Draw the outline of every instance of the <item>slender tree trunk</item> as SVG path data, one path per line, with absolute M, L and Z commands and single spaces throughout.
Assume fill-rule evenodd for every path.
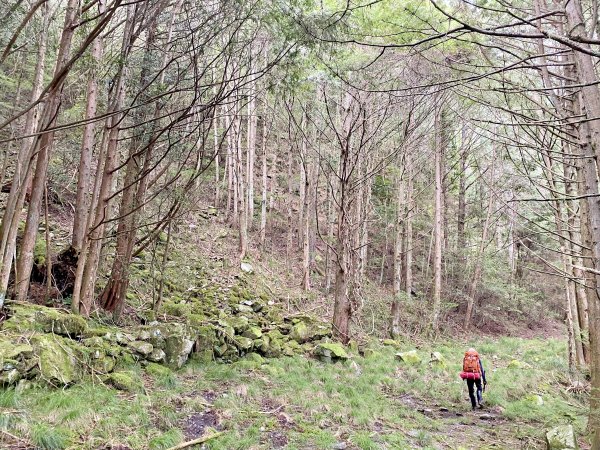
M 0 226 L 0 308 L 3 305 L 7 290 L 16 249 L 16 241 L 21 213 L 26 197 L 26 188 L 30 183 L 33 176 L 33 165 L 35 137 L 27 137 L 22 139 L 20 149 L 18 153 L 11 187 Z M 42 29 L 39 36 L 37 58 L 31 96 L 31 102 L 36 102 L 42 93 L 48 34 L 48 25 L 49 19 L 48 4 L 44 3 L 40 11 L 42 18 Z M 29 136 L 37 128 L 42 105 L 38 105 L 26 113 L 23 135 Z
M 235 175 L 237 183 L 237 208 L 238 218 L 239 240 L 239 259 L 243 260 L 246 256 L 248 249 L 247 224 L 247 217 L 248 211 L 246 206 L 247 198 L 245 194 L 245 183 L 243 169 L 243 161 L 242 132 L 241 127 L 242 119 L 239 113 L 238 106 L 236 103 L 235 110 L 236 116 L 234 124 L 236 145 L 235 152 L 235 166 L 236 170 Z
M 459 168 L 459 180 L 458 203 L 457 226 L 457 249 L 464 262 L 466 255 L 466 237 L 465 233 L 466 213 L 466 180 L 467 158 L 467 131 L 466 124 L 463 123 L 461 134 L 461 144 Z
M 467 298 L 467 308 L 463 325 L 464 330 L 468 331 L 470 327 L 477 290 L 478 284 L 481 277 L 486 244 L 488 239 L 488 235 L 494 202 L 493 203 L 494 195 L 490 188 L 488 195 L 488 201 L 485 221 L 484 221 L 481 240 L 477 255 L 474 264 L 474 272 L 472 276 L 471 282 Z M 492 186 L 494 175 L 494 167 L 495 161 L 492 161 L 491 177 L 488 185 Z
M 91 50 L 92 65 L 88 76 L 86 110 L 85 118 L 89 121 L 84 125 L 79 165 L 74 218 L 73 225 L 72 247 L 79 253 L 82 249 L 86 227 L 90 206 L 91 172 L 91 167 L 94 144 L 94 139 L 95 121 L 89 120 L 96 116 L 98 88 L 98 82 L 97 78 L 103 51 L 103 41 L 100 36 L 93 42 Z M 99 0 L 98 5 L 98 11 L 99 15 L 105 14 L 105 0 Z
M 328 182 L 327 189 L 327 197 L 326 201 L 327 205 L 327 210 L 326 214 L 327 220 L 327 226 L 326 237 L 328 241 L 328 245 L 326 246 L 325 265 L 325 292 L 330 294 L 331 286 L 333 265 L 332 260 L 332 251 L 330 245 L 332 244 L 335 230 L 335 214 L 333 206 L 334 201 L 333 182 Z
M 257 126 L 256 105 L 256 90 L 253 83 L 250 90 L 250 99 L 248 104 L 247 141 L 247 172 L 246 176 L 247 184 L 247 227 L 252 230 L 254 213 L 254 164 L 256 149 L 256 130 Z
M 49 156 L 53 144 L 54 132 L 46 131 L 54 125 L 60 108 L 60 98 L 65 79 L 55 85 L 48 93 L 46 102 L 41 117 L 41 125 L 40 129 L 43 133 L 35 141 L 34 147 L 37 153 L 35 173 L 32 181 L 31 196 L 28 209 L 26 225 L 21 244 L 20 254 L 17 260 L 17 274 L 15 278 L 15 288 L 18 300 L 23 301 L 27 298 L 29 287 L 29 281 L 33 264 L 33 252 L 38 231 L 43 194 L 46 181 Z M 79 12 L 79 0 L 69 0 L 66 6 L 64 24 L 59 46 L 58 54 L 54 72 L 55 77 L 64 67 L 67 62 L 75 29 L 74 25 Z
M 443 224 L 443 189 L 442 182 L 443 178 L 442 169 L 443 139 L 442 122 L 441 118 L 442 112 L 442 105 L 437 105 L 434 120 L 435 145 L 434 154 L 435 189 L 434 232 L 433 266 L 434 274 L 433 293 L 432 316 L 432 328 L 434 332 L 438 330 L 441 305 L 442 267 Z
M 108 110 L 110 114 L 105 123 L 100 157 L 91 205 L 91 212 L 88 218 L 87 237 L 84 242 L 84 246 L 78 260 L 72 305 L 72 310 L 88 317 L 91 311 L 97 272 L 99 263 L 106 221 L 111 216 L 110 201 L 119 160 L 118 155 L 119 125 L 123 117 L 122 108 L 124 102 L 126 90 L 127 69 L 126 64 L 133 42 L 132 36 L 136 15 L 135 5 L 128 5 L 127 10 L 127 16 L 123 33 L 121 52 L 121 65 L 117 74 Z
M 402 276 L 402 272 L 403 226 L 403 220 L 405 215 L 404 210 L 404 180 L 398 178 L 397 183 L 395 237 L 394 250 L 394 256 L 393 296 L 391 312 L 391 336 L 394 338 L 400 334 L 400 316 Z
M 403 279 L 404 285 L 404 289 L 407 295 L 407 298 L 411 298 L 413 287 L 412 261 L 413 259 L 413 235 L 412 220 L 414 204 L 413 203 L 413 180 L 412 157 L 410 150 L 407 150 L 405 157 L 405 163 L 407 179 L 406 188 L 406 203 L 404 223 L 404 247 L 403 251 L 404 255 L 403 263 L 404 273 Z
M 268 183 L 268 157 L 267 134 L 267 122 L 265 118 L 263 123 L 262 144 L 262 186 L 261 209 L 260 236 L 260 247 L 262 252 L 265 252 L 266 246 L 267 207 Z

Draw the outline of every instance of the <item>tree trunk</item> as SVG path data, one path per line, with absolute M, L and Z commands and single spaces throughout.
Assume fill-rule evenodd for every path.
M 254 85 L 252 82 L 250 90 L 250 97 L 248 105 L 247 140 L 247 172 L 246 176 L 247 184 L 247 227 L 252 230 L 254 213 L 254 164 L 256 149 L 256 130 L 257 126 L 256 105 L 256 90 Z
M 29 287 L 29 281 L 33 263 L 33 252 L 38 231 L 44 189 L 46 184 L 47 170 L 50 152 L 53 145 L 54 133 L 47 130 L 55 125 L 61 102 L 60 98 L 64 82 L 64 78 L 48 92 L 46 101 L 41 116 L 41 122 L 39 130 L 43 132 L 35 141 L 33 153 L 37 153 L 35 173 L 32 181 L 31 196 L 27 216 L 26 224 L 22 239 L 20 252 L 17 262 L 17 273 L 15 279 L 15 287 L 17 299 L 22 302 L 27 298 Z M 77 18 L 79 10 L 79 0 L 69 0 L 66 7 L 65 16 L 54 73 L 55 78 L 67 62 L 75 29 L 74 24 Z
M 24 137 L 18 153 L 11 187 L 0 226 L 0 309 L 3 305 L 12 269 L 13 260 L 15 256 L 17 234 L 21 213 L 26 197 L 26 187 L 30 184 L 33 173 L 34 146 L 36 141 L 35 137 Z M 43 87 L 49 20 L 48 4 L 46 1 L 40 11 L 42 18 L 42 29 L 39 36 L 37 59 L 31 95 L 31 103 L 37 101 L 41 94 Z M 25 119 L 24 135 L 29 136 L 37 127 L 42 105 L 38 105 L 27 112 Z
M 395 235 L 393 267 L 394 267 L 393 284 L 393 296 L 391 312 L 391 337 L 393 338 L 399 335 L 401 296 L 402 267 L 403 231 L 404 207 L 404 191 L 403 186 L 404 182 L 399 176 L 397 180 L 396 212 Z
M 463 260 L 465 262 L 466 252 L 466 237 L 465 233 L 466 211 L 466 180 L 467 158 L 468 149 L 467 148 L 467 132 L 466 123 L 463 123 L 461 134 L 461 143 L 459 169 L 459 180 L 458 203 L 457 226 L 457 249 Z
M 265 118 L 263 123 L 262 146 L 262 186 L 261 209 L 260 236 L 260 247 L 262 252 L 265 252 L 267 217 L 267 206 L 268 184 L 268 158 L 267 135 L 267 122 Z
M 442 268 L 443 223 L 443 189 L 442 182 L 443 178 L 442 169 L 443 137 L 442 125 L 441 121 L 442 109 L 442 105 L 437 105 L 434 120 L 435 147 L 434 152 L 435 188 L 434 233 L 433 266 L 434 274 L 433 293 L 432 316 L 432 328 L 435 333 L 438 329 L 441 304 Z
M 111 215 L 110 208 L 110 202 L 117 167 L 119 162 L 118 153 L 119 126 L 124 113 L 120 112 L 125 99 L 127 71 L 127 60 L 133 44 L 132 34 L 136 16 L 136 10 L 135 5 L 128 5 L 127 10 L 127 16 L 124 29 L 120 57 L 123 62 L 117 74 L 108 110 L 109 114 L 105 124 L 101 149 L 101 156 L 98 164 L 87 229 L 88 231 L 78 262 L 72 304 L 73 311 L 88 317 L 91 311 L 97 272 L 106 222 Z
M 488 235 L 494 202 L 493 203 L 494 195 L 490 187 L 488 194 L 488 201 L 485 221 L 484 221 L 481 240 L 477 255 L 474 264 L 474 270 L 467 298 L 467 308 L 463 325 L 465 331 L 469 330 L 472 317 L 475 300 L 477 293 L 477 287 L 481 277 L 485 250 L 488 238 Z M 494 181 L 494 169 L 495 161 L 492 161 L 491 176 L 488 184 L 491 187 Z
M 404 274 L 403 278 L 404 286 L 404 290 L 408 298 L 411 298 L 413 287 L 412 263 L 413 255 L 413 237 L 412 220 L 414 204 L 413 203 L 413 180 L 412 157 L 410 150 L 406 152 L 405 159 L 405 167 L 407 179 L 406 188 L 406 203 L 404 223 L 404 244 L 403 251 L 404 257 L 403 262 Z
M 89 71 L 87 89 L 86 111 L 85 117 L 88 122 L 84 125 L 78 173 L 78 177 L 74 218 L 73 225 L 72 247 L 79 253 L 82 249 L 86 227 L 90 207 L 91 169 L 94 141 L 95 120 L 90 120 L 96 116 L 98 88 L 97 72 L 100 67 L 103 50 L 103 39 L 99 37 L 93 41 L 91 50 L 92 66 Z M 99 15 L 103 15 L 106 9 L 105 0 L 99 0 L 98 5 L 98 11 Z

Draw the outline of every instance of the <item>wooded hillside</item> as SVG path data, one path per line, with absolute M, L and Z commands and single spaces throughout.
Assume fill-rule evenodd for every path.
M 600 155 L 599 24 L 597 2 L 418 0 L 337 1 L 139 0 L 6 0 L 0 6 L 0 306 L 27 302 L 66 309 L 85 318 L 102 319 L 120 327 L 147 322 L 142 317 L 186 317 L 197 313 L 193 301 L 186 303 L 185 290 L 194 276 L 206 286 L 234 286 L 237 278 L 256 272 L 268 279 L 249 288 L 264 290 L 263 303 L 318 314 L 331 323 L 332 338 L 344 344 L 372 335 L 382 338 L 488 335 L 561 336 L 565 323 L 570 373 L 591 378 L 589 427 L 600 450 L 600 205 L 598 159 Z M 196 260 L 212 261 L 210 276 L 187 273 Z M 220 296 L 193 291 L 208 304 Z M 242 287 L 236 292 L 235 302 L 246 300 Z

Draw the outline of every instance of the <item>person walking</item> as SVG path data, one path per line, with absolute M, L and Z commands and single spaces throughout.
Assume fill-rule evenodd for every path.
M 484 389 L 487 384 L 485 373 L 480 356 L 474 348 L 469 348 L 465 353 L 463 361 L 463 369 L 459 376 L 464 380 L 466 380 L 469 393 L 469 396 L 473 411 L 476 407 L 483 408 L 483 403 L 482 394 Z

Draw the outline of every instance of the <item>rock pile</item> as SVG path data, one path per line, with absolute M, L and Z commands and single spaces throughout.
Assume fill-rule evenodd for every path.
M 247 355 L 254 357 L 269 357 L 290 356 L 311 351 L 317 343 L 331 336 L 331 326 L 309 316 L 295 316 L 284 318 L 274 309 L 259 300 L 241 300 L 236 297 L 229 308 L 223 308 L 216 314 L 189 314 L 181 318 L 184 322 L 167 322 L 149 321 L 144 325 L 131 328 L 108 327 L 89 322 L 80 317 L 61 310 L 31 304 L 7 303 L 8 318 L 0 326 L 0 384 L 15 384 L 21 380 L 38 379 L 56 386 L 70 385 L 89 373 L 103 376 L 105 380 L 116 386 L 120 385 L 119 377 L 111 374 L 118 366 L 137 361 L 161 364 L 173 369 L 181 368 L 190 357 L 202 361 L 219 360 L 231 362 Z

